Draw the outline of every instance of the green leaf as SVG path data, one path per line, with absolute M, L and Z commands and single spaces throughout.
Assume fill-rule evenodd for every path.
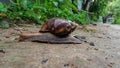
M 59 2 L 63 2 L 65 0 L 59 0 Z
M 5 13 L 3 12 L 7 12 L 7 8 L 0 2 L 0 12 Z
M 57 7 L 58 6 L 58 2 L 53 2 L 53 4 Z

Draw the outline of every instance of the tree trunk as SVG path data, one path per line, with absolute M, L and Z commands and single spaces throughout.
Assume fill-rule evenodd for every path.
M 83 10 L 89 11 L 90 4 L 95 1 L 93 0 L 83 0 Z
M 78 3 L 77 7 L 79 11 L 82 10 L 82 1 L 81 0 L 77 0 Z

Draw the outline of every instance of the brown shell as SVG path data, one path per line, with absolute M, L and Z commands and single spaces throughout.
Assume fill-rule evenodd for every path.
M 42 27 L 39 32 L 49 32 L 59 37 L 65 37 L 69 35 L 70 33 L 74 31 L 78 24 L 75 23 L 70 21 L 58 18 L 53 18 L 44 23 Z

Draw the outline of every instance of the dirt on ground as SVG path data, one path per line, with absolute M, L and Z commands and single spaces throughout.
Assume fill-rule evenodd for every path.
M 15 27 L 7 29 L 0 29 L 0 68 L 120 68 L 120 30 L 120 26 L 116 25 L 104 24 L 96 24 L 98 25 L 93 24 L 95 25 L 82 26 L 78 27 L 72 34 L 72 35 L 76 35 L 81 37 L 85 39 L 81 44 L 51 44 L 47 43 L 29 42 L 20 42 L 18 41 L 19 37 L 19 34 L 28 32 L 30 33 L 39 31 L 40 27 L 33 26 L 27 27 Z

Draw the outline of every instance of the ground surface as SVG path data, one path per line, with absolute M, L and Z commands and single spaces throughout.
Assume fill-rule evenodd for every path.
M 93 42 L 91 46 L 89 43 L 83 42 L 81 43 L 83 44 L 50 44 L 46 43 L 28 42 L 18 42 L 18 38 L 20 33 L 23 32 L 38 32 L 39 30 L 39 28 L 34 26 L 28 27 L 18 27 L 6 29 L 0 29 L 0 68 L 120 68 L 120 30 L 120 26 L 100 24 L 96 26 L 90 25 L 86 27 L 82 30 L 82 28 L 80 27 L 71 35 L 77 35 L 85 37 L 87 42 Z M 94 44 L 95 46 L 92 45 Z

